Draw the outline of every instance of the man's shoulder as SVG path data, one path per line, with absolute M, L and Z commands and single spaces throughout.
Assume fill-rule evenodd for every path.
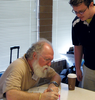
M 72 22 L 73 27 L 78 23 L 80 22 L 80 19 L 76 16 Z
M 75 17 L 72 22 L 76 21 L 76 20 L 80 18 L 76 16 Z
M 13 69 L 11 70 L 17 70 L 15 71 L 19 70 L 17 71 L 24 70 L 25 69 L 27 65 L 24 59 L 20 58 L 18 58 L 18 59 L 12 62 L 9 66 L 9 68 Z
M 25 63 L 24 59 L 20 58 L 17 59 L 10 64 L 10 65 L 14 66 L 12 65 L 19 65 Z

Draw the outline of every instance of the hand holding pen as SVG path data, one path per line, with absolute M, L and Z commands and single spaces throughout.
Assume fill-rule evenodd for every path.
M 53 100 L 59 100 L 59 92 L 58 94 L 59 89 L 52 87 L 53 88 L 49 88 L 44 91 L 44 93 L 48 94 L 48 97 L 52 98 L 52 99 Z M 50 99 L 47 100 L 52 100 Z
M 53 89 L 51 88 L 50 89 L 53 93 Z M 57 100 L 60 100 L 60 93 L 59 95 L 59 99 Z
M 57 87 L 51 87 L 53 88 L 48 88 L 43 92 L 52 92 L 50 91 L 57 92 L 58 93 L 59 92 L 59 88 Z M 52 89 L 53 90 L 51 90 L 51 89 Z

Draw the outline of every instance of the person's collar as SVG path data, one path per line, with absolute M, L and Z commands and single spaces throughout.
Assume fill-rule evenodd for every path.
M 85 20 L 88 22 L 86 23 L 90 23 L 92 19 L 91 17 L 90 19 Z
M 27 67 L 28 67 L 30 72 L 33 73 L 33 71 L 30 67 L 29 63 L 28 63 L 26 58 L 25 57 L 25 53 L 24 56 L 21 58 L 24 59 L 27 65 Z

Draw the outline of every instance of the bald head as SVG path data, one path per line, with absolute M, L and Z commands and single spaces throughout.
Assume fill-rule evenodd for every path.
M 53 50 L 51 42 L 48 41 L 48 40 L 41 38 L 43 39 L 41 39 L 37 42 L 32 45 L 28 50 L 26 53 L 26 58 L 31 59 L 32 59 L 33 53 L 36 52 L 37 54 L 41 54 L 46 55 L 51 54 L 53 56 L 54 53 Z
M 53 49 L 51 45 L 47 43 L 45 43 L 42 50 L 41 54 L 46 55 L 52 55 L 53 57 L 54 54 Z

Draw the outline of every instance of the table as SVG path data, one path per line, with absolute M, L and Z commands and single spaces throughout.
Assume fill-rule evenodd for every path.
M 59 88 L 61 88 L 60 93 L 61 97 L 60 95 L 60 100 L 95 100 L 95 92 L 88 90 L 77 87 L 75 87 L 75 90 L 68 90 L 68 84 L 61 83 Z M 28 92 L 43 92 L 45 88 L 46 89 L 48 86 L 48 84 L 47 84 L 37 87 L 29 89 Z M 3 98 L 1 99 L 0 100 L 5 100 L 7 99 Z
M 77 87 L 75 87 L 75 90 L 68 90 L 68 84 L 61 83 L 59 88 L 61 88 L 60 92 L 61 98 L 60 96 L 60 100 L 95 100 L 95 92 L 81 88 Z M 28 90 L 31 92 L 33 89 L 33 91 L 37 91 L 40 92 L 38 91 L 42 92 L 45 90 L 43 89 L 46 89 L 48 85 L 46 84 L 44 85 L 43 85 L 39 87 L 34 88 L 31 90 L 32 89 Z
M 88 90 L 77 87 L 75 87 L 75 90 L 68 90 L 68 85 L 66 84 L 61 83 L 61 99 L 59 100 L 95 100 L 95 92 Z

